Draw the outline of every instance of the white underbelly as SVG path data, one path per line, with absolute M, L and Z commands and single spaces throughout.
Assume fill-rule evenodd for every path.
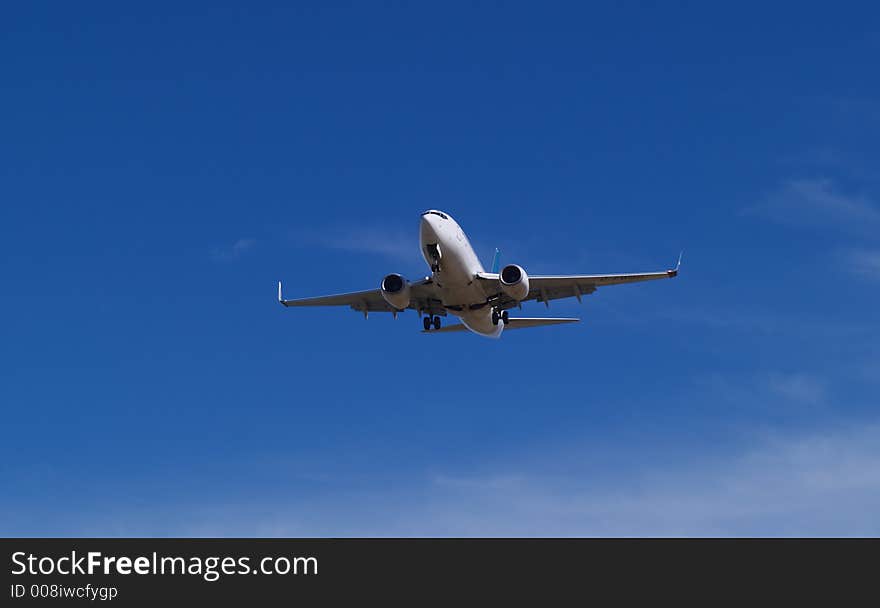
M 465 326 L 472 331 L 482 336 L 496 338 L 500 337 L 504 327 L 503 322 L 493 326 L 491 319 L 491 311 L 487 308 L 474 311 L 470 311 L 459 316 Z

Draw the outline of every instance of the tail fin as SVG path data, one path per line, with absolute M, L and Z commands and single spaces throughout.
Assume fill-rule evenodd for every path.
M 499 269 L 500 253 L 500 249 L 496 248 L 492 264 L 491 271 L 493 273 L 498 273 Z

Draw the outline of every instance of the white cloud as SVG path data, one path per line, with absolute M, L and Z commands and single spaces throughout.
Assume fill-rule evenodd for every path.
M 768 308 L 724 308 L 717 306 L 702 308 L 684 306 L 673 309 L 655 309 L 637 312 L 633 306 L 618 314 L 612 320 L 616 324 L 650 325 L 658 321 L 730 332 L 747 332 L 761 335 L 786 338 L 808 336 L 815 339 L 872 339 L 879 328 L 876 323 L 856 318 L 842 318 L 816 314 L 807 314 Z M 590 302 L 593 307 L 607 309 L 607 305 L 598 299 Z
M 847 194 L 840 191 L 830 179 L 799 179 L 786 181 L 763 202 L 748 209 L 749 212 L 765 216 L 776 221 L 792 225 L 825 227 L 830 225 L 855 231 L 875 230 L 880 224 L 880 209 L 873 201 L 862 195 Z
M 212 257 L 217 260 L 230 260 L 239 258 L 246 252 L 253 248 L 256 243 L 256 240 L 251 238 L 241 238 L 237 240 L 229 247 L 221 249 L 214 249 L 212 252 Z
M 239 239 L 233 244 L 232 249 L 232 253 L 239 254 L 250 249 L 256 243 L 255 239 L 246 238 L 242 239 Z
M 785 399 L 806 404 L 817 404 L 824 400 L 825 392 L 825 386 L 823 382 L 814 376 L 803 373 L 772 373 L 767 378 L 767 385 L 771 392 Z
M 415 230 L 408 232 L 396 227 L 361 226 L 342 226 L 313 231 L 308 233 L 295 234 L 294 238 L 303 243 L 328 249 L 364 254 L 375 254 L 408 261 L 412 261 L 414 252 L 418 252 L 418 244 L 415 239 Z
M 99 523 L 80 531 L 84 534 L 219 536 L 787 536 L 880 536 L 880 424 L 870 423 L 783 435 L 766 434 L 752 438 L 749 446 L 727 455 L 672 461 L 648 450 L 636 471 L 617 471 L 610 477 L 589 466 L 596 454 L 580 449 L 568 454 L 563 466 L 557 453 L 523 460 L 527 465 L 496 466 L 442 473 L 366 489 L 340 490 L 321 497 L 256 504 L 211 502 L 202 507 L 175 507 L 173 513 L 124 513 L 103 515 Z M 572 464 L 584 463 L 581 472 L 572 473 Z
M 880 533 L 880 521 L 875 517 L 880 504 L 880 426 L 873 425 L 790 437 L 769 437 L 726 461 L 686 463 L 672 469 L 650 464 L 641 475 L 616 482 L 593 482 L 588 478 L 552 478 L 537 471 L 527 474 L 498 474 L 470 477 L 438 477 L 432 482 L 432 497 L 422 512 L 403 513 L 395 529 L 414 534 L 580 536 L 609 535 L 639 536 L 696 535 L 872 535 Z
M 880 250 L 875 250 L 861 249 L 848 251 L 844 255 L 844 263 L 846 268 L 851 272 L 859 276 L 869 279 L 876 280 L 880 280 Z
M 691 399 L 698 403 L 705 403 L 714 408 L 722 408 L 727 412 L 760 412 L 777 416 L 803 411 L 805 407 L 813 408 L 826 405 L 827 385 L 826 381 L 813 374 L 804 372 L 771 372 L 733 373 L 709 373 L 692 377 L 692 383 L 696 393 Z M 813 413 L 821 410 L 812 408 Z

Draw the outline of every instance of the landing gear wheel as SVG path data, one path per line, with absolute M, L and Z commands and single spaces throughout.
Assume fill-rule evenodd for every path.
M 502 319 L 504 325 L 507 325 L 509 322 L 509 314 L 506 310 L 501 313 L 501 321 Z
M 430 316 L 426 316 L 424 317 L 423 318 L 423 326 L 425 331 L 427 331 L 431 329 L 431 322 L 432 320 Z
M 441 320 L 439 316 L 434 316 L 433 319 L 433 326 L 435 330 L 439 330 L 441 326 Z
M 493 326 L 497 326 L 499 322 L 500 317 L 498 312 L 496 311 L 498 310 L 493 310 L 491 315 L 491 319 Z

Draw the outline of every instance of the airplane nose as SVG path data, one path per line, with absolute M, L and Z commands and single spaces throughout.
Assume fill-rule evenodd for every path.
M 428 240 L 433 239 L 436 243 L 436 232 L 434 222 L 434 218 L 430 215 L 423 215 L 421 218 L 420 227 L 420 231 L 423 236 L 423 238 Z

